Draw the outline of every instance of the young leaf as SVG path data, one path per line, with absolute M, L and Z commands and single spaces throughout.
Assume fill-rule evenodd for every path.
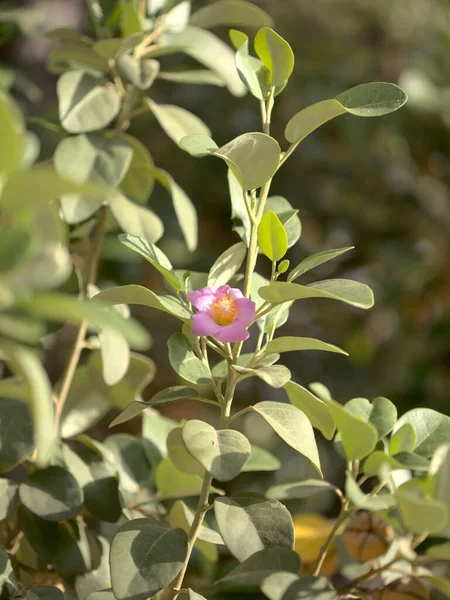
M 320 399 L 305 388 L 289 380 L 284 386 L 284 388 L 288 395 L 290 402 L 299 409 L 304 412 L 309 419 L 313 427 L 319 430 L 326 439 L 331 440 L 335 431 L 335 421 L 327 405 Z
M 346 472 L 346 496 L 353 504 L 359 508 L 372 511 L 383 510 L 390 508 L 396 504 L 396 501 L 393 495 L 389 494 L 379 494 L 375 496 L 367 495 L 363 493 L 351 474 L 352 473 Z
M 262 61 L 250 55 L 249 50 L 249 37 L 242 32 L 234 30 L 230 30 L 229 34 L 233 45 L 237 48 L 236 57 L 236 67 L 240 77 L 252 95 L 262 101 L 265 100 L 267 93 L 265 82 L 269 77 L 268 69 L 264 65 Z
M 291 118 L 286 127 L 285 134 L 287 140 L 293 144 L 298 144 L 308 135 L 323 124 L 337 116 L 347 113 L 363 117 L 373 117 L 388 114 L 401 108 L 407 102 L 407 94 L 395 84 L 378 82 L 359 85 L 341 94 L 334 99 L 325 100 L 312 105 L 304 109 Z
M 269 27 L 264 27 L 260 29 L 255 37 L 255 51 L 270 73 L 270 82 L 274 87 L 278 87 L 284 84 L 289 78 L 292 73 L 294 66 L 294 55 L 290 46 L 285 40 Z
M 60 467 L 54 466 L 35 472 L 28 476 L 27 480 L 20 484 L 19 491 L 21 502 L 34 514 L 46 520 L 53 521 L 61 521 L 69 519 L 78 514 L 82 508 L 83 502 L 82 492 L 76 480 L 70 472 Z
M 269 342 L 266 348 L 268 354 L 294 351 L 313 350 L 318 350 L 339 353 L 347 356 L 349 354 L 336 346 L 312 338 L 296 337 L 287 336 L 289 337 L 283 337 L 277 338 Z
M 333 279 L 318 282 L 305 286 L 284 282 L 272 282 L 269 286 L 261 288 L 259 291 L 260 296 L 265 300 L 273 304 L 279 304 L 299 299 L 314 298 L 327 298 L 341 301 L 356 307 L 366 309 L 371 308 L 374 303 L 373 292 L 368 286 L 355 281 L 343 279 Z
M 310 270 L 335 258 L 354 248 L 354 246 L 337 249 L 327 250 L 311 255 L 299 263 L 290 273 L 287 279 L 289 283 L 293 281 Z
M 63 74 L 59 79 L 57 85 L 57 91 L 59 102 L 59 116 L 62 125 L 69 133 L 80 133 L 100 130 L 106 127 L 119 113 L 121 102 L 120 98 L 115 88 L 107 86 L 107 80 L 102 77 L 96 76 L 82 70 L 72 70 Z
M 231 497 L 217 498 L 214 502 L 215 515 L 219 531 L 228 549 L 241 563 L 257 552 L 266 548 L 287 548 L 292 550 L 294 542 L 294 530 L 291 516 L 285 507 L 279 502 L 275 500 L 269 501 L 259 494 L 251 493 L 242 493 Z
M 313 430 L 310 421 L 304 413 L 292 405 L 278 402 L 266 401 L 258 403 L 251 407 L 253 411 L 259 414 L 287 444 L 309 459 L 320 475 L 322 476 L 319 456 Z
M 217 287 L 228 283 L 233 276 L 238 272 L 246 256 L 247 252 L 246 246 L 243 242 L 239 242 L 229 248 L 223 253 L 219 257 L 212 266 L 208 275 L 207 285 Z
M 298 210 L 295 210 L 287 199 L 281 196 L 272 196 L 267 199 L 264 211 L 264 215 L 267 211 L 272 210 L 277 215 L 286 232 L 288 240 L 288 247 L 290 248 L 294 246 L 300 238 L 302 229 L 300 220 L 298 216 Z
M 171 264 L 169 260 L 163 252 L 156 246 L 147 240 L 145 239 L 130 235 L 124 234 L 119 235 L 119 240 L 126 246 L 143 257 L 154 267 L 160 272 L 176 293 L 182 288 L 182 283 L 175 275 Z
M 190 24 L 199 27 L 207 29 L 219 26 L 231 26 L 258 27 L 271 26 L 273 22 L 270 16 L 259 7 L 249 2 L 242 0 L 220 0 L 212 4 L 205 6 L 195 12 L 191 17 Z
M 288 240 L 286 232 L 281 222 L 275 213 L 269 210 L 264 215 L 258 227 L 258 244 L 263 253 L 273 262 L 277 262 L 283 258 L 288 249 Z
M 180 145 L 180 140 L 184 137 L 197 134 L 200 135 L 210 136 L 211 133 L 209 129 L 200 118 L 181 107 L 173 105 L 158 105 L 147 97 L 146 103 L 160 125 L 171 139 L 178 145 Z
M 216 431 L 211 425 L 199 420 L 190 420 L 182 427 L 181 437 L 188 452 L 216 479 L 220 481 L 228 481 L 235 478 L 241 471 L 251 453 L 251 445 L 245 436 L 237 431 L 225 429 Z
M 195 476 L 183 473 L 176 468 L 170 459 L 166 458 L 161 461 L 158 465 L 155 472 L 155 483 L 159 494 L 165 498 L 180 498 L 199 495 L 202 488 L 203 482 L 202 478 Z M 211 488 L 212 492 L 224 494 L 215 488 Z
M 179 376 L 197 385 L 208 384 L 212 377 L 209 369 L 204 362 L 199 359 L 193 351 L 186 337 L 180 333 L 175 333 L 168 339 L 169 359 L 172 367 Z
M 170 529 L 165 523 L 149 518 L 131 520 L 124 524 L 114 537 L 111 546 L 110 559 L 112 588 L 115 596 L 118 600 L 144 600 L 154 595 L 167 585 L 172 582 L 181 569 L 187 552 L 187 535 L 182 529 Z
M 397 419 L 397 410 L 394 404 L 386 398 L 378 397 L 371 403 L 366 399 L 362 398 L 355 398 L 346 403 L 345 408 L 353 414 L 361 417 L 374 426 L 378 433 L 380 439 L 388 435 L 394 427 Z

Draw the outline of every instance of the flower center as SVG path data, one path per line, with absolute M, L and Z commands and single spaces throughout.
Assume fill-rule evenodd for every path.
M 212 305 L 212 317 L 217 324 L 223 326 L 229 325 L 235 321 L 237 309 L 234 300 L 227 296 L 224 296 Z

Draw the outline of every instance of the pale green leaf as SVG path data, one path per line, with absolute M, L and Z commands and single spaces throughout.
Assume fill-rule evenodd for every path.
M 283 386 L 288 395 L 290 402 L 306 414 L 310 421 L 313 427 L 319 430 L 325 438 L 329 440 L 333 437 L 335 430 L 335 421 L 328 407 L 325 402 L 310 392 L 310 391 L 296 383 L 289 381 Z
M 268 401 L 264 401 L 258 403 L 251 407 L 253 411 L 260 415 L 288 445 L 307 458 L 321 475 L 320 460 L 312 426 L 306 415 L 300 410 L 290 404 Z
M 292 351 L 315 350 L 326 351 L 338 353 L 348 356 L 348 353 L 338 347 L 313 338 L 286 336 L 288 337 L 283 337 L 277 338 L 269 342 L 265 350 L 268 354 L 288 352 Z
M 207 29 L 219 26 L 233 26 L 256 27 L 271 26 L 273 22 L 270 16 L 259 7 L 249 2 L 242 0 L 219 0 L 196 11 L 191 17 L 190 24 Z
M 182 436 L 182 427 L 175 427 L 169 434 L 167 438 L 167 444 L 168 456 L 178 470 L 191 475 L 204 476 L 205 470 L 200 462 L 191 454 L 189 452 Z
M 126 196 L 135 201 L 145 204 L 149 197 L 154 185 L 154 174 L 153 176 L 154 164 L 149 151 L 143 143 L 133 136 L 126 134 L 122 134 L 120 138 L 125 141 L 132 151 L 132 158 L 128 169 L 123 179 L 120 184 L 119 188 Z
M 162 221 L 156 214 L 146 207 L 131 201 L 118 191 L 115 191 L 109 195 L 109 204 L 113 215 L 122 230 L 127 234 L 145 239 L 150 243 L 158 241 L 163 235 L 164 229 Z
M 283 387 L 291 378 L 291 372 L 284 365 L 274 365 L 264 366 L 257 368 L 250 368 L 238 365 L 233 365 L 232 367 L 234 371 L 246 377 L 256 376 L 257 377 L 272 387 L 277 388 Z
M 0 478 L 0 521 L 6 519 L 16 506 L 18 502 L 18 484 L 8 479 L 4 478 Z
M 217 287 L 228 283 L 233 276 L 238 272 L 247 254 L 247 248 L 243 242 L 239 242 L 229 248 L 223 253 L 219 257 L 212 266 L 208 275 L 207 285 Z
M 265 496 L 270 499 L 286 500 L 307 498 L 325 492 L 331 491 L 336 492 L 337 488 L 329 482 L 319 479 L 309 479 L 305 480 L 289 482 L 276 485 L 268 489 Z
M 371 404 L 366 398 L 356 398 L 351 400 L 345 404 L 345 408 L 353 414 L 361 417 L 374 426 L 378 433 L 379 438 L 383 438 L 391 432 L 395 425 L 397 418 L 397 410 L 394 404 L 386 398 L 380 397 L 376 397 Z
M 153 59 L 140 59 L 136 58 L 130 54 L 123 54 L 116 61 L 118 71 L 121 77 L 140 90 L 146 90 L 150 88 L 158 75 L 160 67 L 159 62 Z
M 0 398 L 0 473 L 8 472 L 18 464 L 32 455 L 34 448 L 34 440 L 32 423 L 27 405 L 23 402 L 4 398 Z
M 414 450 L 416 443 L 416 431 L 411 423 L 406 422 L 397 429 L 391 436 L 389 443 L 389 452 L 392 456 L 402 452 L 411 452 Z
M 191 509 L 181 500 L 177 500 L 173 505 L 167 517 L 167 521 L 171 528 L 181 528 L 188 533 L 195 517 L 195 512 Z M 224 543 L 219 533 L 206 525 L 205 520 L 198 535 L 199 540 L 212 544 L 223 545 Z
M 336 600 L 338 596 L 336 592 L 325 577 L 315 577 L 311 575 L 306 575 L 298 576 L 292 573 L 282 571 L 268 576 L 262 583 L 261 589 L 266 596 L 271 600 L 288 600 L 300 598 L 311 600 Z
M 415 430 L 416 434 L 416 440 L 414 448 L 415 453 L 425 457 L 431 457 L 434 452 L 441 444 L 450 442 L 450 417 L 428 408 L 416 408 L 406 413 L 399 419 L 395 428 L 395 432 L 406 423 L 411 424 Z
M 251 454 L 247 461 L 242 468 L 242 472 L 265 471 L 272 471 L 280 469 L 281 464 L 278 458 L 265 449 L 251 444 Z
M 8 174 L 16 170 L 19 166 L 23 150 L 24 142 L 24 128 L 23 119 L 19 110 L 13 103 L 13 101 L 5 94 L 1 91 L 0 96 L 0 139 L 3 140 L 0 151 L 0 172 Z
M 309 256 L 292 269 L 287 279 L 289 283 L 297 278 L 314 268 L 345 253 L 354 248 L 353 246 L 351 247 L 346 247 L 338 249 L 326 250 Z
M 264 27 L 256 34 L 254 42 L 256 53 L 269 71 L 270 75 L 270 83 L 275 87 L 283 85 L 289 78 L 292 73 L 294 66 L 294 55 L 290 46 L 285 40 L 269 27 Z
M 167 71 L 159 73 L 158 78 L 176 83 L 183 84 L 206 85 L 214 85 L 220 87 L 224 87 L 225 85 L 224 81 L 215 73 L 209 70 L 203 69 L 194 69 L 187 71 Z
M 210 136 L 211 133 L 209 129 L 200 118 L 183 108 L 178 106 L 165 104 L 157 104 L 147 97 L 146 101 L 149 108 L 161 126 L 169 137 L 179 146 L 181 138 L 192 135 L 199 135 Z
M 393 495 L 389 494 L 380 494 L 373 496 L 363 493 L 350 472 L 346 472 L 346 484 L 345 488 L 346 492 L 346 498 L 348 499 L 358 508 L 372 511 L 383 510 L 390 508 L 396 504 L 396 501 Z
M 209 383 L 212 377 L 209 369 L 206 364 L 197 357 L 191 347 L 186 337 L 180 333 L 175 333 L 170 337 L 168 342 L 169 354 L 169 360 L 172 367 L 179 376 L 186 380 L 198 385 Z
M 438 533 L 447 525 L 450 515 L 448 504 L 439 500 L 427 496 L 423 493 L 417 480 L 411 480 L 401 485 L 395 492 L 395 496 L 403 523 L 411 533 L 420 534 L 425 532 L 430 533 Z

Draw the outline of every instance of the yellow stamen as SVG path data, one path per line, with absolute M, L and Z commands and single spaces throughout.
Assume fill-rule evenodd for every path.
M 236 317 L 237 309 L 234 300 L 228 296 L 224 296 L 212 305 L 212 317 L 217 324 L 223 326 L 229 325 L 233 323 Z

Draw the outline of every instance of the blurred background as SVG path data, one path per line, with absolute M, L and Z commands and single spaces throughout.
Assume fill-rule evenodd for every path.
M 406 107 L 387 117 L 366 120 L 344 115 L 322 127 L 302 143 L 274 180 L 273 193 L 286 197 L 299 212 L 303 228 L 301 238 L 288 256 L 293 266 L 308 254 L 331 248 L 354 245 L 356 249 L 314 271 L 307 282 L 338 276 L 354 278 L 370 285 L 375 291 L 376 307 L 366 313 L 325 299 L 296 302 L 289 323 L 278 333 L 316 337 L 339 346 L 350 352 L 350 359 L 333 354 L 316 352 L 284 354 L 294 380 L 305 386 L 316 380 L 328 386 L 336 399 L 344 402 L 354 397 L 386 396 L 397 404 L 400 413 L 419 405 L 450 413 L 450 2 L 443 0 L 260 0 L 256 2 L 274 18 L 277 31 L 292 44 L 297 65 L 286 91 L 277 98 L 273 119 L 273 134 L 286 150 L 283 132 L 288 119 L 304 106 L 333 96 L 359 83 L 382 80 L 400 84 L 411 97 Z M 130 131 L 148 146 L 157 165 L 171 172 L 193 200 L 200 218 L 200 243 L 197 252 L 188 254 L 164 191 L 156 189 L 149 204 L 163 219 L 168 230 L 160 245 L 177 267 L 205 272 L 224 249 L 239 240 L 236 234 L 230 235 L 230 206 L 225 169 L 222 162 L 205 158 L 201 163 L 180 150 L 161 130 L 150 114 L 140 117 Z M 14 86 L 32 126 L 34 116 L 56 116 L 55 78 L 45 72 L 45 59 L 53 44 L 43 38 L 43 31 L 66 25 L 88 30 L 83 0 L 35 0 L 22 5 L 36 9 L 31 13 L 21 11 L 19 2 L 0 3 L 0 35 L 1 85 L 5 86 L 12 67 L 18 69 Z M 253 97 L 234 98 L 224 89 L 202 86 L 183 86 L 157 81 L 150 92 L 157 101 L 178 104 L 199 115 L 209 126 L 219 146 L 245 131 L 260 130 L 259 106 Z M 151 355 L 159 366 L 157 375 L 147 392 L 148 396 L 173 383 L 173 374 L 167 361 L 166 338 L 179 327 L 168 315 L 139 311 L 155 339 Z M 112 237 L 105 249 L 104 278 L 123 283 L 141 283 L 156 291 L 163 289 L 160 278 L 147 264 L 123 262 Z M 284 398 L 284 392 L 270 389 L 252 379 L 242 389 L 241 402 Z M 50 157 L 58 135 L 41 132 L 43 161 Z M 253 431 L 261 445 L 272 445 L 262 427 Z M 167 414 L 176 418 L 186 416 L 186 406 L 178 406 Z M 161 58 L 168 64 L 185 60 L 179 56 Z M 260 258 L 259 271 L 266 275 L 269 265 Z M 4 17 L 13 10 L 19 27 Z M 250 420 L 243 427 L 253 430 Z M 226 40 L 225 28 L 219 34 Z

